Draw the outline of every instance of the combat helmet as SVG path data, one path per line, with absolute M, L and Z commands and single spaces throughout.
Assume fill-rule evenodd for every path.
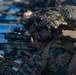
M 56 29 L 50 25 L 49 21 L 45 19 L 43 20 L 36 26 L 35 31 L 35 35 L 38 41 L 43 42 L 47 42 L 52 40 L 54 36 L 54 34 L 56 31 Z

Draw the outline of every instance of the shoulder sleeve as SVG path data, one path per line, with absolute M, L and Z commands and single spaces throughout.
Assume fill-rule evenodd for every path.
M 39 52 L 34 55 L 33 56 L 33 57 L 23 64 L 22 63 L 22 67 L 18 70 L 20 71 L 15 72 L 10 66 L 9 64 L 5 62 L 6 63 L 2 63 L 4 64 L 0 66 L 0 72 L 5 75 L 41 75 L 42 69 L 41 65 L 42 55 L 43 51 L 41 51 Z

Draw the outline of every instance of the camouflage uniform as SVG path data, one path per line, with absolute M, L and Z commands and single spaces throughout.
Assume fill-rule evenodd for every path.
M 16 72 L 13 70 L 12 69 L 10 65 L 5 61 L 4 60 L 3 64 L 0 65 L 0 72 L 4 75 L 66 75 L 68 67 L 69 64 L 71 59 L 72 59 L 73 54 L 70 52 L 62 48 L 50 48 L 50 49 L 48 53 L 48 58 L 46 68 L 43 72 L 42 69 L 42 65 L 41 61 L 43 60 L 42 56 L 44 51 L 44 48 L 41 49 L 41 50 L 32 56 L 29 60 L 22 64 L 21 68 Z M 53 14 L 57 12 L 55 11 L 51 11 L 53 10 L 49 11 L 52 12 L 47 14 L 47 15 L 45 13 L 43 16 L 43 20 L 45 18 L 49 19 L 47 20 L 52 20 L 52 18 L 54 22 L 51 23 L 51 25 L 57 26 L 55 24 L 61 25 L 59 24 L 63 23 L 63 17 L 61 22 L 60 18 L 61 19 L 59 14 Z M 52 16 L 49 17 L 50 14 Z M 45 17 L 48 16 L 48 17 L 49 18 Z M 56 17 L 57 15 L 57 19 Z
M 70 61 L 72 58 L 73 54 L 70 52 L 62 48 L 50 48 L 48 55 L 48 59 L 46 68 L 43 72 L 42 70 L 42 66 L 41 61 L 43 60 L 42 56 L 44 49 L 43 47 L 38 53 L 34 54 L 32 58 L 31 58 L 23 64 L 22 65 L 20 69 L 18 69 L 20 70 L 16 72 L 12 70 L 12 69 L 9 64 L 5 61 L 4 62 L 4 63 L 0 65 L 0 70 L 2 74 L 7 75 L 66 75 L 68 67 L 68 65 Z

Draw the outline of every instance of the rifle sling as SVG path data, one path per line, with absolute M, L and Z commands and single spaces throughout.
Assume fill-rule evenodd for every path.
M 58 40 L 54 42 L 55 43 L 50 46 L 52 47 L 63 48 L 73 53 L 75 53 L 76 51 L 76 47 L 75 49 L 74 45 L 69 42 L 65 42 L 64 44 L 61 42 L 62 43 L 58 42 Z M 60 40 L 59 39 L 59 41 L 60 41 Z
M 51 41 L 51 42 L 46 45 L 46 47 L 44 47 L 44 51 L 42 55 L 42 59 L 44 60 L 41 61 L 42 67 L 42 71 L 44 71 L 46 67 L 47 64 L 48 54 L 50 48 L 53 43 L 60 35 L 58 35 L 58 36 Z
M 68 67 L 67 74 L 68 75 L 76 75 L 76 74 L 72 74 L 75 73 L 76 67 L 76 51 L 70 62 Z

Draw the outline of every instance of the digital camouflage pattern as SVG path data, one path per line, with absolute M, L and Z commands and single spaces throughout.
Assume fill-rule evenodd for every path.
M 67 72 L 68 66 L 72 58 L 73 54 L 70 52 L 62 48 L 50 48 L 48 55 L 48 59 L 46 68 L 43 72 L 42 70 L 42 66 L 41 61 L 43 60 L 42 55 L 44 51 L 44 49 L 43 47 L 40 51 L 33 55 L 30 59 L 26 61 L 24 60 L 25 61 L 22 65 L 20 69 L 16 72 L 12 69 L 12 67 L 6 62 L 8 61 L 2 62 L 4 63 L 0 65 L 0 72 L 4 75 L 67 75 Z M 65 22 L 63 17 L 59 11 L 54 10 L 50 10 L 48 11 L 42 15 L 41 16 L 42 19 L 44 20 L 45 19 L 49 20 L 51 24 L 49 24 L 55 27 L 55 28 L 61 24 Z M 75 73 L 74 75 L 76 75 Z
M 43 60 L 42 56 L 44 49 L 43 47 L 38 53 L 34 54 L 32 58 L 31 58 L 23 64 L 22 65 L 20 69 L 18 70 L 20 71 L 14 72 L 16 71 L 12 70 L 11 66 L 6 62 L 4 62 L 4 63 L 0 65 L 0 72 L 5 75 L 66 75 L 68 67 L 68 65 L 73 55 L 72 53 L 62 48 L 50 48 L 48 56 L 47 66 L 45 70 L 46 71 L 42 71 L 42 66 L 41 61 Z
M 0 72 L 4 75 L 66 75 L 68 67 L 68 65 L 70 61 L 72 58 L 73 54 L 70 52 L 68 52 L 68 51 L 61 48 L 50 48 L 48 55 L 47 67 L 46 67 L 45 71 L 42 71 L 42 66 L 41 61 L 43 60 L 42 55 L 44 51 L 44 48 L 42 49 L 31 57 L 30 59 L 26 61 L 24 59 L 24 62 L 19 70 L 20 71 L 15 72 L 12 68 L 7 62 L 6 60 L 4 63 L 0 65 Z M 41 15 L 41 17 L 43 20 L 46 19 L 49 21 L 50 21 L 50 25 L 51 25 L 56 28 L 56 26 L 58 26 L 64 22 L 64 19 L 61 15 L 59 11 L 54 10 L 50 10 Z

